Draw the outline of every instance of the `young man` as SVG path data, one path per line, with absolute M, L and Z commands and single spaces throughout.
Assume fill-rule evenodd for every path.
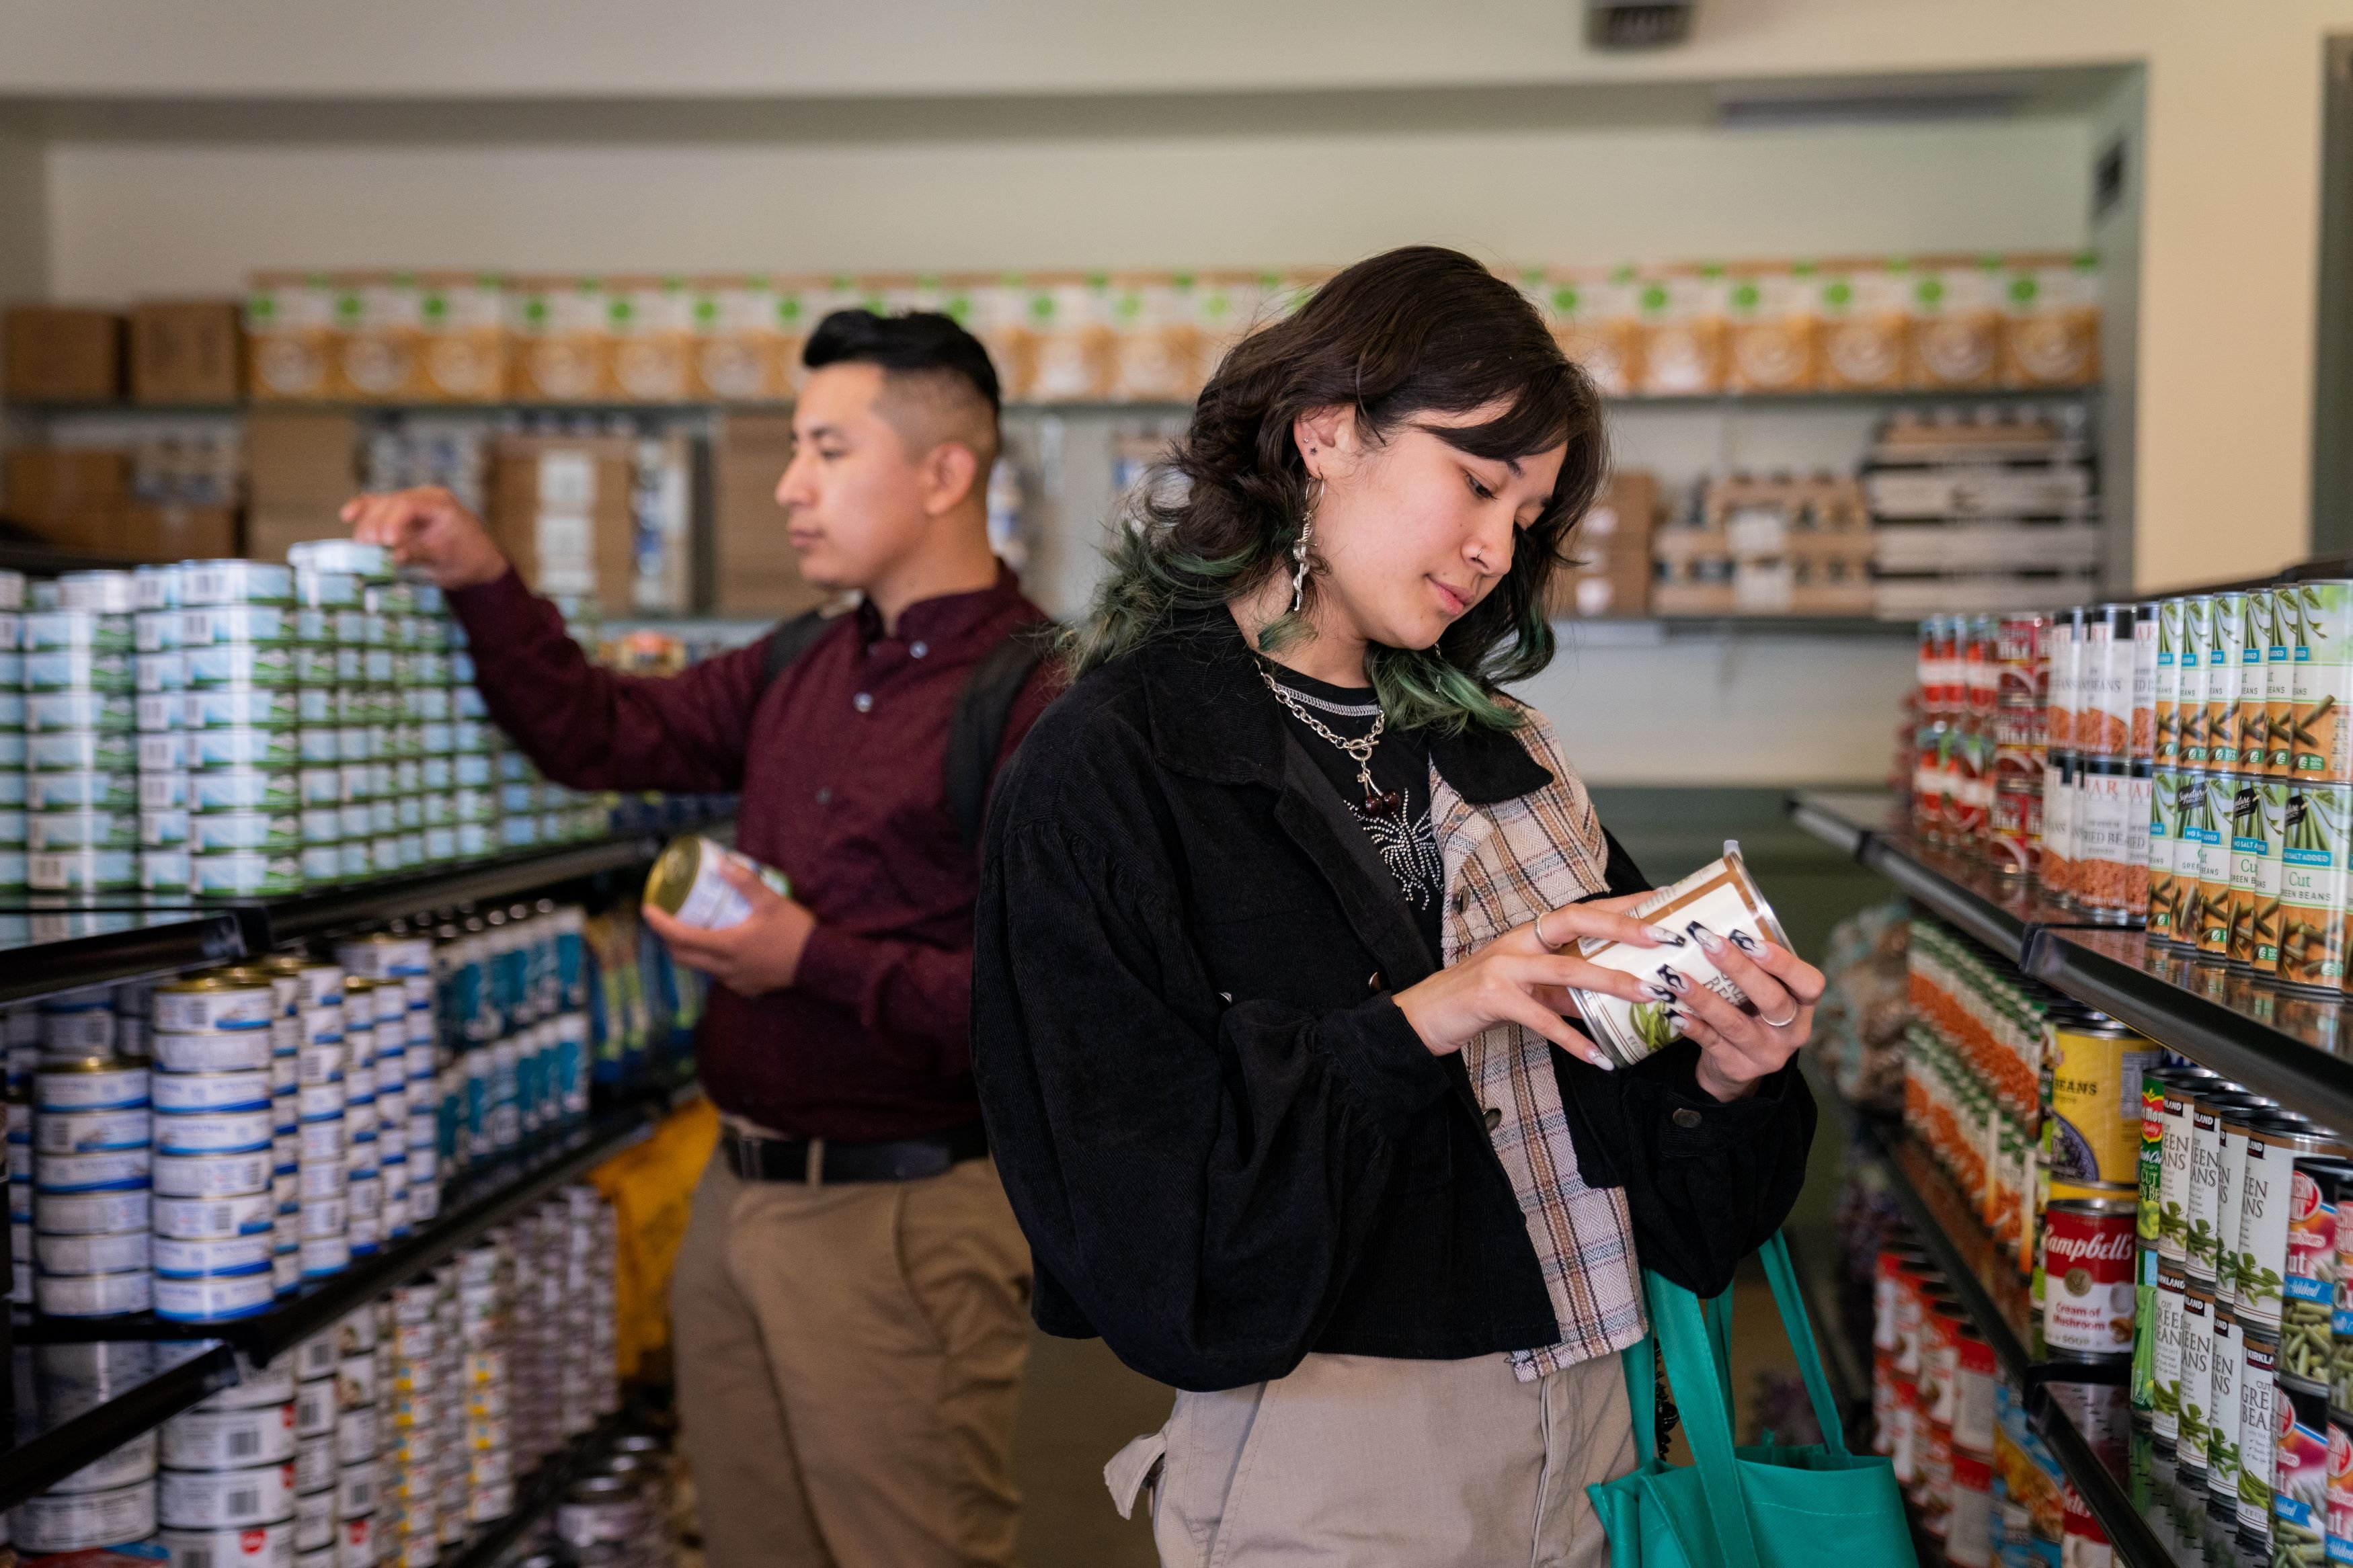
M 740 877 L 755 913 L 735 928 L 708 932 L 644 911 L 680 960 L 717 980 L 698 1046 L 702 1080 L 724 1118 L 721 1144 L 698 1189 L 671 1290 L 680 1404 L 712 1568 L 909 1568 L 1010 1564 L 1018 1518 L 1009 1446 L 1029 1331 L 1029 1256 L 986 1149 L 967 1048 L 972 933 L 978 860 L 943 783 L 953 719 L 968 719 L 975 674 L 1021 629 L 1044 619 L 987 546 L 984 491 L 998 447 L 998 384 L 981 344 L 944 315 L 828 316 L 808 341 L 793 458 L 776 492 L 808 581 L 863 596 L 785 663 L 768 638 L 665 679 L 625 678 L 590 667 L 550 604 L 530 594 L 477 520 L 438 488 L 361 497 L 343 510 L 356 534 L 434 574 L 467 629 L 489 711 L 550 777 L 576 787 L 741 793 L 740 848 L 790 878 L 790 898 Z M 1051 695 L 1042 663 L 1013 697 L 993 766 L 1015 746 Z

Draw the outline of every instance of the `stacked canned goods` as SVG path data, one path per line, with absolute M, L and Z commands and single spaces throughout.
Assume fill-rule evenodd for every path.
M 372 1104 L 369 1134 L 375 1141 L 382 1194 L 382 1233 L 387 1237 L 406 1237 L 415 1224 L 431 1220 L 438 1212 L 437 1036 L 438 1017 L 433 941 L 404 930 L 338 944 L 337 959 L 350 975 L 366 981 L 375 1005 L 374 1061 L 364 1079 L 353 1083 L 354 1093 L 364 1088 Z
M 83 892 L 135 889 L 138 885 L 138 790 L 135 766 L 132 580 L 127 571 L 72 574 L 58 582 L 59 608 L 33 610 L 23 616 L 23 691 L 27 738 L 27 882 L 35 890 Z
M 1921 723 L 1914 737 L 1913 816 L 1915 831 L 1932 843 L 1983 858 L 2001 876 L 2030 876 L 2037 869 L 2042 840 L 2042 800 L 2047 743 L 2044 729 L 2049 682 L 2051 616 L 2037 614 L 1932 617 L 1920 626 L 1918 703 Z
M 192 887 L 192 815 L 195 796 L 189 760 L 187 654 L 183 645 L 179 571 L 175 568 L 143 568 L 132 574 L 136 745 L 141 887 L 153 894 L 184 893 Z
M 20 574 L 0 571 L 0 891 L 22 890 L 28 886 L 26 805 L 28 779 L 23 642 L 27 583 Z
M 586 1114 L 592 1068 L 588 1039 L 588 965 L 584 910 L 543 900 L 448 923 L 436 929 L 432 964 L 438 976 L 444 1031 L 457 1048 L 443 1094 L 450 1122 L 441 1152 L 459 1165 L 516 1146 L 526 1137 Z
M 144 1056 L 118 1054 L 120 1023 L 109 987 L 49 997 L 41 1013 L 42 1041 L 31 1102 L 32 1172 L 30 1236 L 33 1269 L 31 1299 L 37 1311 L 51 1316 L 100 1317 L 147 1310 L 153 1303 L 147 1225 L 153 1163 L 150 1063 Z
M 153 1211 L 155 1310 L 175 1321 L 204 1321 L 251 1316 L 269 1309 L 281 1282 L 279 1272 L 280 1222 L 275 1172 L 279 1155 L 278 1103 L 272 1072 L 283 1007 L 274 976 L 259 969 L 233 969 L 195 975 L 158 987 L 152 1005 L 156 1159 Z
M 166 1421 L 162 1429 L 162 1469 L 156 1487 L 158 1541 L 174 1565 L 287 1564 L 297 1561 L 298 1411 L 292 1365 L 282 1358 L 277 1364 L 250 1373 L 194 1410 Z
M 2143 840 L 2150 823 L 2156 742 L 2156 699 L 2161 640 L 2158 607 L 2148 604 L 2111 604 L 2073 609 L 2053 617 L 2048 637 L 2050 668 L 2045 726 L 2049 742 L 2043 777 L 2043 850 L 2037 879 L 2045 895 L 2098 921 L 2138 924 L 2147 915 L 2147 849 Z

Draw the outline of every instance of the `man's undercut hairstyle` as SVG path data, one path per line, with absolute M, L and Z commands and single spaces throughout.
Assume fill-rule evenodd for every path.
M 975 489 L 983 488 L 1000 447 L 1001 384 L 982 343 L 946 314 L 917 311 L 888 316 L 853 308 L 826 315 L 807 340 L 802 358 L 809 371 L 842 363 L 871 363 L 883 372 L 883 386 L 875 408 L 899 433 L 910 458 L 919 458 L 943 442 L 955 441 L 973 448 L 979 464 Z

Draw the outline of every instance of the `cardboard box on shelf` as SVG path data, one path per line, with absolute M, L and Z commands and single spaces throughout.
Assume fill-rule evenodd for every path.
M 5 453 L 5 490 L 0 490 L 0 507 L 12 518 L 43 530 L 78 519 L 119 513 L 130 500 L 131 459 L 127 452 L 22 446 Z
M 721 278 L 699 279 L 691 286 L 689 306 L 691 336 L 689 394 L 696 398 L 718 402 L 759 402 L 789 395 L 789 374 L 783 357 L 787 341 L 778 323 L 779 294 L 765 278 Z
M 529 585 L 544 594 L 594 595 L 608 614 L 627 614 L 634 607 L 636 577 L 635 443 L 629 438 L 501 436 L 497 444 L 489 524 L 493 536 Z
M 1635 288 L 1641 332 L 1638 389 L 1648 395 L 1688 395 L 1715 393 L 1724 387 L 1728 288 L 1721 268 L 1669 268 L 1643 279 Z
M 423 400 L 429 391 L 424 372 L 424 327 L 422 293 L 414 275 L 362 273 L 335 279 L 332 395 L 349 401 L 405 403 Z
M 113 552 L 142 561 L 170 562 L 232 557 L 241 553 L 237 515 L 232 508 L 168 504 L 160 506 L 132 505 L 122 513 L 121 531 Z
M 2002 318 L 1999 295 L 1999 260 L 1950 259 L 1919 264 L 1913 271 L 1910 383 L 1926 388 L 1974 388 L 1996 384 L 2001 363 Z
M 1813 389 L 1818 376 L 1816 321 L 1813 313 L 1814 289 L 1812 268 L 1750 267 L 1735 273 L 1726 292 L 1725 384 L 1731 390 L 1751 392 L 1795 392 Z
M 1623 470 L 1612 476 L 1611 483 L 1571 533 L 1565 552 L 1569 563 L 1554 574 L 1549 612 L 1556 617 L 1639 616 L 1648 613 L 1652 574 L 1651 538 L 1657 506 L 1657 485 L 1653 476 L 1643 470 Z
M 790 417 L 779 415 L 730 415 L 723 422 L 713 455 L 714 611 L 729 616 L 789 616 L 826 603 L 833 595 L 803 581 L 797 557 L 786 538 L 786 513 L 775 500 L 775 489 L 793 453 Z
M 1888 390 L 1903 387 L 1910 357 L 1911 321 L 1908 291 L 1911 276 L 1907 263 L 1829 263 L 1817 270 L 1812 310 L 1817 320 L 1820 385 L 1830 390 Z
M 230 300 L 142 301 L 132 307 L 130 321 L 130 383 L 132 401 L 141 404 L 234 404 L 242 397 L 243 353 L 237 304 Z
M 593 402 L 612 396 L 608 292 L 598 279 L 515 279 L 506 300 L 512 346 L 511 378 L 514 395 L 521 401 Z
M 121 398 L 122 387 L 122 319 L 112 310 L 37 305 L 9 309 L 0 322 L 0 395 L 12 402 L 110 403 Z
M 610 373 L 613 393 L 623 401 L 645 403 L 677 402 L 688 397 L 692 383 L 692 300 L 681 279 L 625 278 L 611 280 L 607 301 L 607 333 L 610 340 Z
M 2064 387 L 2088 385 L 2097 381 L 2099 371 L 2100 277 L 2095 255 L 2013 258 L 2003 282 L 2003 383 L 2017 387 Z
M 343 413 L 256 410 L 246 420 L 246 453 L 248 494 L 256 513 L 321 510 L 329 515 L 360 489 L 357 468 L 359 426 L 355 417 Z

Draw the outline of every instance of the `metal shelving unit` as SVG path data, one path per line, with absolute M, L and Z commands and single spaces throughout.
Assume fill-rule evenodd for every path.
M 9 1447 L 0 1450 L 0 1508 L 11 1507 L 71 1474 L 78 1468 L 238 1380 L 232 1348 L 214 1339 L 196 1342 L 158 1348 L 158 1358 L 169 1363 L 121 1393 L 45 1425 L 28 1411 L 34 1351 L 19 1349 L 15 1372 L 16 1404 Z

